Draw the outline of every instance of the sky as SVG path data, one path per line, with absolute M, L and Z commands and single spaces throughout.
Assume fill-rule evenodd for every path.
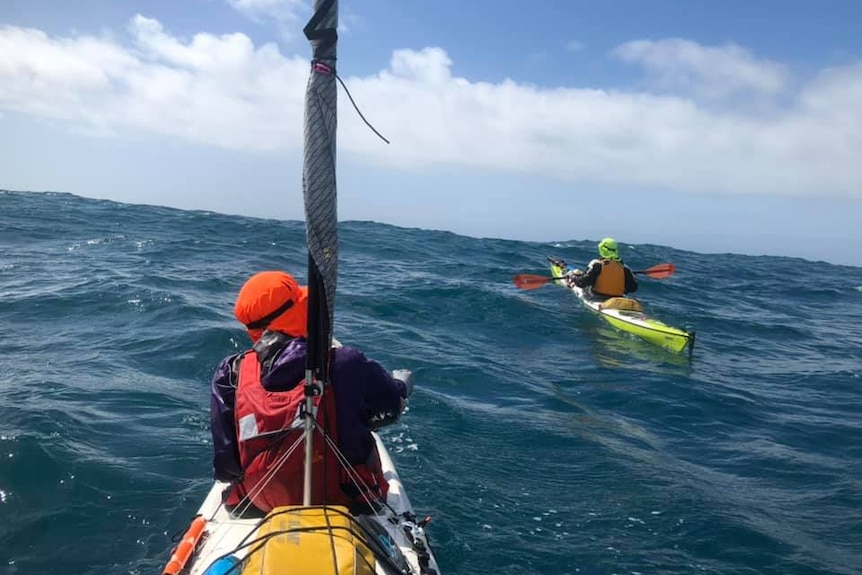
M 535 0 L 341 0 L 338 71 L 365 116 L 392 144 L 383 143 L 363 124 L 342 91 L 339 97 L 338 176 L 339 220 L 373 220 L 402 226 L 449 230 L 466 235 L 541 241 L 590 240 L 610 235 L 625 243 L 653 243 L 701 252 L 782 255 L 862 266 L 862 41 L 862 2 L 835 0 L 829 3 L 725 0 L 720 2 Z M 303 100 L 311 51 L 301 31 L 312 10 L 308 0 L 0 0 L 0 189 L 68 192 L 88 197 L 283 219 L 302 219 L 301 169 Z

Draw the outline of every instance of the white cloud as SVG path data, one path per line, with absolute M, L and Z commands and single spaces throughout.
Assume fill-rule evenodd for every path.
M 613 55 L 625 61 L 642 64 L 662 88 L 673 90 L 691 90 L 702 96 L 721 97 L 742 91 L 751 91 L 771 95 L 781 92 L 788 80 L 788 75 L 783 66 L 775 62 L 756 58 L 747 50 L 734 44 L 717 47 L 702 46 L 689 40 L 675 38 L 657 41 L 641 40 L 626 43 L 611 51 Z
M 708 85 L 720 78 L 735 89 L 782 95 L 784 106 L 767 114 L 702 105 L 696 96 L 576 88 L 543 88 L 508 80 L 498 83 L 473 82 L 451 75 L 452 61 L 443 49 L 396 50 L 387 69 L 368 77 L 344 78 L 367 118 L 393 142 L 389 147 L 377 141 L 341 97 L 339 148 L 380 165 L 422 170 L 447 167 L 548 176 L 566 181 L 662 188 L 694 192 L 758 192 L 829 195 L 862 198 L 862 146 L 858 126 L 862 125 L 862 64 L 824 70 L 790 94 L 781 92 L 784 80 L 777 65 L 756 59 L 740 48 L 706 48 L 687 41 L 663 68 L 687 71 L 690 81 Z M 88 134 L 140 130 L 231 149 L 273 150 L 298 148 L 302 143 L 302 107 L 309 66 L 306 58 L 284 56 L 273 43 L 256 46 L 244 34 L 198 34 L 186 41 L 171 35 L 156 21 L 138 15 L 129 23 L 130 45 L 125 47 L 109 37 L 51 37 L 35 29 L 0 27 L 0 111 L 15 111 L 43 118 L 60 119 Z M 651 44 L 629 43 L 616 52 L 653 70 L 662 70 Z

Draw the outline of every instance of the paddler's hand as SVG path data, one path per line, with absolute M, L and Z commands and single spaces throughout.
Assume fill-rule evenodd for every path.
M 414 388 L 414 380 L 413 375 L 411 370 L 407 369 L 396 369 L 398 370 L 393 370 L 392 374 L 393 378 L 397 379 L 403 382 L 405 386 L 405 398 L 409 397 L 412 393 Z

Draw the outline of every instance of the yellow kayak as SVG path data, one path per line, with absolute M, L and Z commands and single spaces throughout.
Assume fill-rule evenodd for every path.
M 695 333 L 669 326 L 659 320 L 649 317 L 643 312 L 639 303 L 632 298 L 595 299 L 590 296 L 589 292 L 562 279 L 558 279 L 554 282 L 573 291 L 588 309 L 598 314 L 614 327 L 672 351 L 679 352 L 687 350 L 691 353 L 695 340 Z M 561 260 L 549 257 L 551 275 L 556 278 L 562 277 L 569 271 Z

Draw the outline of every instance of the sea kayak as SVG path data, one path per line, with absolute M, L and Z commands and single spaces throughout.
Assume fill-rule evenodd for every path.
M 637 301 L 632 298 L 611 298 L 618 301 L 611 301 L 604 298 L 599 299 L 593 298 L 589 292 L 563 279 L 558 279 L 554 282 L 573 291 L 587 308 L 599 315 L 614 327 L 675 352 L 692 351 L 695 340 L 695 333 L 669 326 L 658 320 L 647 316 Z M 563 261 L 549 256 L 551 275 L 556 278 L 562 278 L 569 270 Z
M 175 552 L 186 542 L 187 560 L 168 565 L 164 572 L 187 573 L 191 575 L 240 575 L 287 572 L 310 574 L 381 574 L 399 573 L 419 575 L 433 575 L 437 573 L 437 565 L 426 536 L 424 526 L 430 519 L 420 519 L 416 517 L 394 464 L 378 434 L 374 434 L 384 474 L 390 484 L 386 505 L 376 512 L 368 511 L 358 514 L 338 506 L 296 506 L 277 508 L 263 518 L 241 518 L 233 514 L 223 505 L 222 495 L 228 483 L 215 482 Z

